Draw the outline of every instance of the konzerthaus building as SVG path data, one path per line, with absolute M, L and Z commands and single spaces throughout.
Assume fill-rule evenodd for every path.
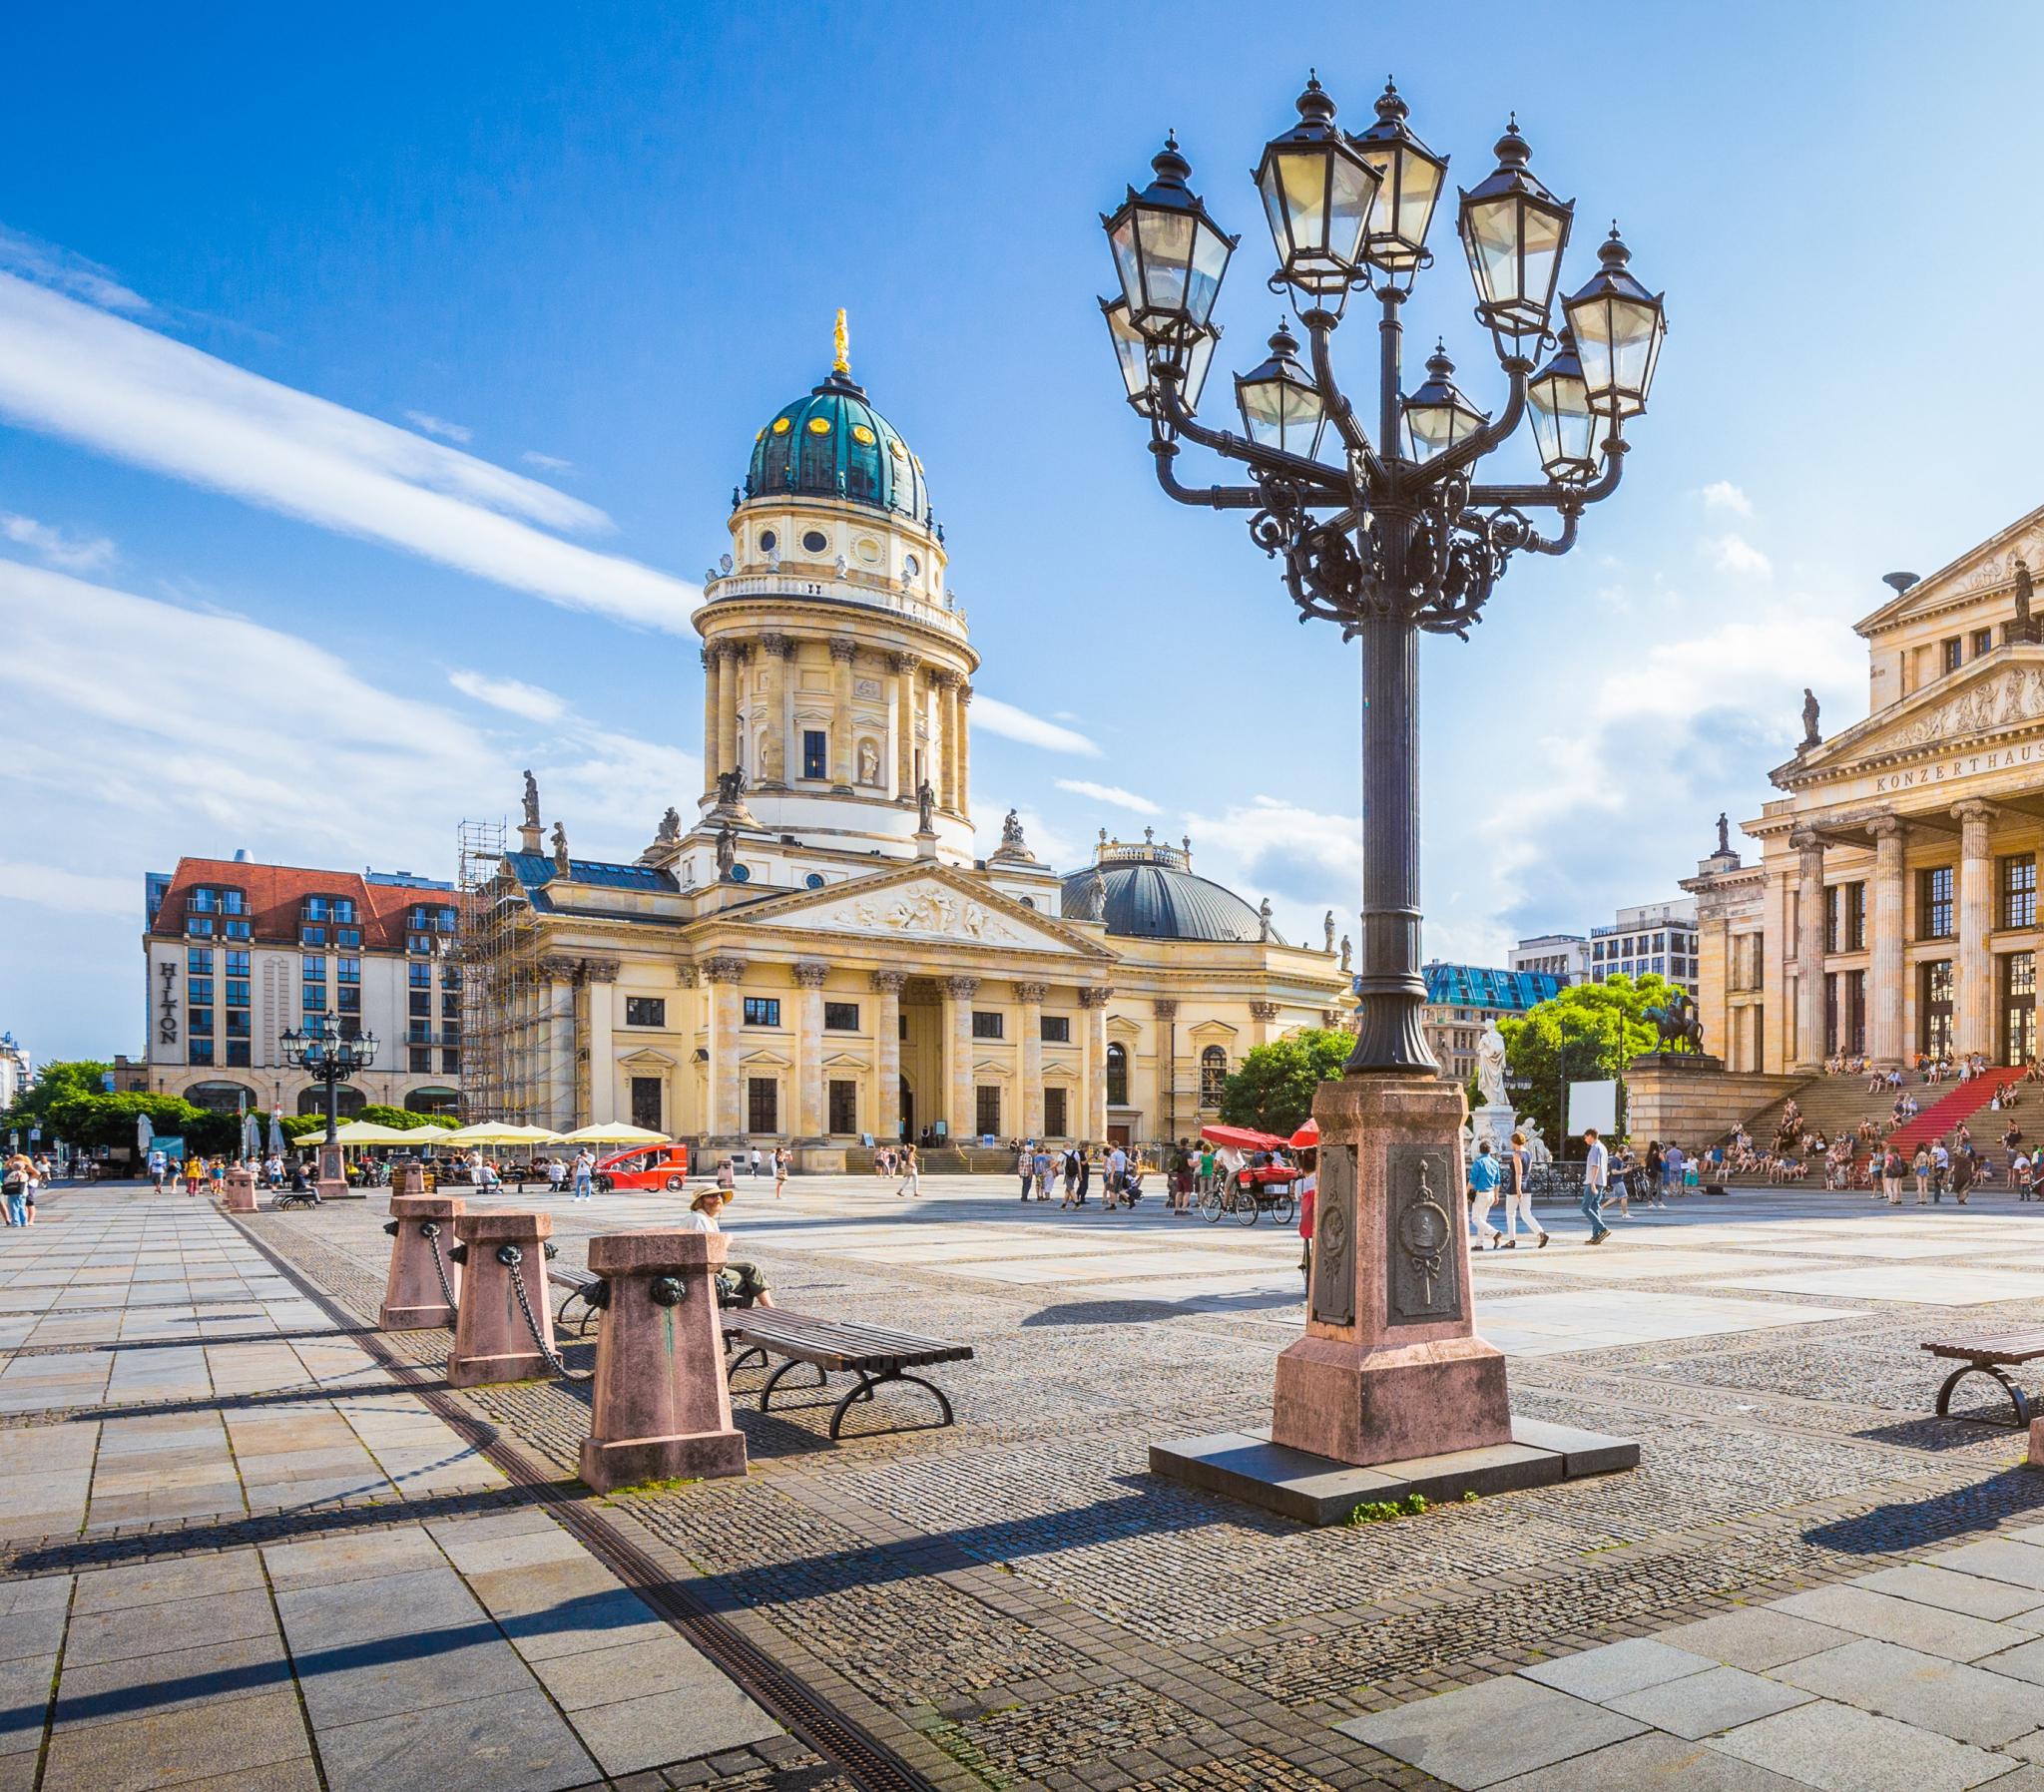
M 969 711 L 978 657 L 945 584 L 946 554 L 916 458 L 839 361 L 831 374 L 761 427 L 729 525 L 733 549 L 696 614 L 707 677 L 704 786 L 689 824 L 673 809 L 634 863 L 579 859 L 530 784 L 520 845 L 470 878 L 465 1099 L 469 1115 L 567 1126 L 617 1120 L 715 1143 L 793 1141 L 807 1167 L 828 1167 L 862 1137 L 1155 1139 L 1189 1134 L 1216 1113 L 1222 1081 L 1249 1049 L 1298 1027 L 1340 1024 L 1353 1005 L 1330 936 L 1318 951 L 1286 945 L 1262 911 L 1193 871 L 1190 844 L 1100 842 L 1092 863 L 1063 875 L 1036 860 L 1011 814 L 1000 848 L 977 860 L 969 804 Z
M 1820 739 L 1810 703 L 1804 744 L 1771 779 L 1785 793 L 1743 828 L 1762 848 L 1758 864 L 1721 849 L 1683 887 L 1697 894 L 1702 966 L 1700 1001 L 1708 1046 L 1733 1071 L 1794 1073 L 1815 1069 L 1829 1054 L 1866 1052 L 1886 1067 L 1924 1053 L 1983 1053 L 1992 1063 L 2021 1064 L 2037 1051 L 2038 853 L 2044 842 L 2044 647 L 2031 606 L 2030 566 L 2044 564 L 2044 510 L 2038 510 L 1929 578 L 1889 577 L 1899 595 L 1855 625 L 1868 644 L 1870 712 L 1866 719 Z

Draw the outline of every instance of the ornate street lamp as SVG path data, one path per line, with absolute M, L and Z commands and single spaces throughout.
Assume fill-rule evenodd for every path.
M 1128 300 L 1124 298 L 1099 300 L 1133 409 L 1146 418 L 1156 415 L 1157 394 L 1152 362 L 1182 361 L 1181 397 L 1186 409 L 1195 414 L 1222 330 L 1219 324 L 1188 333 L 1192 341 L 1189 351 L 1176 343 L 1157 343 L 1134 329 L 1128 321 Z
M 1280 328 L 1268 360 L 1236 382 L 1246 435 L 1209 428 L 1195 420 L 1181 345 L 1189 329 L 1206 330 L 1234 240 L 1209 218 L 1174 139 L 1153 164 L 1157 180 L 1104 220 L 1124 289 L 1122 321 L 1107 307 L 1132 403 L 1149 419 L 1158 477 L 1167 494 L 1187 505 L 1249 511 L 1252 540 L 1277 559 L 1301 617 L 1333 621 L 1363 652 L 1364 876 L 1359 1027 L 1349 1073 L 1436 1075 L 1421 1029 L 1416 671 L 1420 633 L 1469 634 L 1513 553 L 1567 553 L 1584 509 L 1617 489 L 1623 463 L 1622 419 L 1644 408 L 1666 324 L 1661 301 L 1628 272 L 1624 244 L 1606 243 L 1600 273 L 1565 303 L 1571 331 L 1555 332 L 1552 310 L 1573 212 L 1532 174 L 1529 147 L 1513 122 L 1497 145 L 1497 170 L 1459 200 L 1458 229 L 1509 392 L 1495 422 L 1461 394 L 1445 352 L 1428 361 L 1428 380 L 1407 397 L 1402 388 L 1402 306 L 1429 257 L 1424 241 L 1447 168 L 1408 128 L 1406 102 L 1388 87 L 1371 128 L 1352 138 L 1335 130 L 1333 102 L 1314 79 L 1297 102 L 1300 123 L 1268 144 L 1255 176 L 1278 257 L 1272 287 L 1288 289 L 1309 350 Z M 1380 301 L 1378 400 L 1372 432 L 1337 385 L 1330 346 L 1350 290 L 1372 288 Z M 1514 435 L 1530 407 L 1544 484 L 1477 484 L 1476 465 Z M 1247 466 L 1252 484 L 1194 489 L 1179 483 L 1174 463 L 1188 440 Z M 1315 457 L 1330 424 L 1342 451 L 1337 465 Z M 1558 511 L 1561 529 L 1543 537 L 1528 513 Z
M 300 1030 L 285 1030 L 279 1037 L 288 1064 L 304 1070 L 310 1078 L 324 1086 L 326 1124 L 323 1147 L 337 1145 L 337 1088 L 373 1065 L 378 1041 L 371 1034 L 343 1035 L 331 1017 L 323 1017 Z

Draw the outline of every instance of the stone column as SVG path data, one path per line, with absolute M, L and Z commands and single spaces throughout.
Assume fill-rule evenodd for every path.
M 617 1119 L 616 1106 L 617 1077 L 613 1040 L 615 986 L 621 963 L 616 959 L 585 959 L 582 967 L 587 986 L 589 1010 L 590 1096 L 590 1122 L 609 1122 Z
M 972 1004 L 981 980 L 967 975 L 944 978 L 944 1077 L 950 1137 L 954 1145 L 959 1138 L 971 1136 L 975 1115 L 972 1064 Z
M 1252 1047 L 1269 1044 L 1272 1036 L 1271 1031 L 1278 1016 L 1278 1006 L 1276 1002 L 1252 1000 L 1248 1005 L 1253 1023 Z
M 1158 1106 L 1155 1111 L 1164 1124 L 1160 1136 L 1169 1141 L 1177 1137 L 1175 1022 L 1179 1004 L 1176 1000 L 1159 998 L 1152 1003 L 1157 1024 L 1158 1048 L 1156 1053 Z
M 1989 804 L 1975 800 L 1958 803 L 1951 812 L 1962 824 L 1961 864 L 1958 885 L 1958 947 L 1955 966 L 1955 1040 L 1960 1053 L 1979 1052 L 1992 1061 L 1995 1053 L 1993 970 L 1990 935 L 1993 925 L 1993 868 L 1988 831 L 1999 812 Z
M 741 1132 L 740 1080 L 741 982 L 748 967 L 743 959 L 718 956 L 702 960 L 698 969 L 711 987 L 709 1009 L 709 1109 L 705 1129 L 711 1140 L 732 1139 Z
M 796 1001 L 797 1039 L 797 1136 L 804 1140 L 820 1142 L 824 1134 L 822 1056 L 822 989 L 829 967 L 819 962 L 801 962 L 792 967 L 798 990 Z
M 907 973 L 881 968 L 870 973 L 871 986 L 877 997 L 877 1011 L 874 1022 L 874 1053 L 877 1120 L 874 1130 L 875 1142 L 888 1143 L 900 1138 L 900 994 Z
M 786 788 L 787 710 L 788 685 L 787 665 L 793 653 L 793 642 L 784 635 L 768 634 L 762 637 L 762 646 L 768 659 L 765 741 L 759 773 L 760 784 L 767 788 Z
M 1022 1005 L 1020 1050 L 1021 1104 L 1021 1130 L 1024 1136 L 1034 1139 L 1043 1136 L 1044 1120 L 1042 1058 L 1042 1005 L 1048 994 L 1048 985 L 1040 982 L 1016 982 L 1013 987 L 1017 1001 Z
M 1085 1020 L 1086 1038 L 1085 1043 L 1086 1109 L 1082 1124 L 1082 1136 L 1096 1143 L 1104 1143 L 1107 1136 L 1107 1075 L 1105 1022 L 1107 1005 L 1113 994 L 1112 988 L 1081 988 L 1079 997 Z
M 897 801 L 911 806 L 915 801 L 914 752 L 919 657 L 913 654 L 898 653 L 889 655 L 889 664 L 894 674 L 893 685 L 896 743 L 895 797 Z
M 843 794 L 852 794 L 854 769 L 853 754 L 852 693 L 856 643 L 848 638 L 832 638 L 829 643 L 832 666 L 833 702 L 830 748 L 830 762 L 833 791 Z
M 707 798 L 715 792 L 717 775 L 722 767 L 720 761 L 721 743 L 720 739 L 722 651 L 713 645 L 704 647 L 701 658 L 705 675 L 704 722 L 704 794 Z
M 1869 1043 L 1876 1066 L 1885 1069 L 1901 1065 L 1906 1048 L 1903 1026 L 1904 966 L 1904 827 L 1898 817 L 1882 816 L 1868 824 L 1875 839 L 1875 870 L 1869 916 L 1870 938 L 1871 1025 Z
M 957 720 L 958 712 L 957 690 L 962 681 L 956 672 L 948 669 L 939 669 L 933 675 L 940 692 L 938 700 L 938 729 L 936 774 L 930 779 L 937 791 L 938 807 L 949 814 L 958 810 Z
M 734 769 L 739 762 L 739 714 L 741 683 L 745 663 L 745 651 L 739 644 L 724 642 L 716 645 L 716 662 L 719 670 L 717 703 L 718 769 L 722 773 Z
M 970 748 L 969 737 L 969 707 L 974 691 L 969 683 L 961 681 L 956 694 L 956 795 L 958 812 L 969 820 L 970 810 L 969 765 Z
M 1795 1069 L 1813 1073 L 1820 1069 L 1825 1055 L 1824 946 L 1824 845 L 1819 835 L 1799 829 L 1789 839 L 1798 855 L 1796 962 L 1798 971 Z

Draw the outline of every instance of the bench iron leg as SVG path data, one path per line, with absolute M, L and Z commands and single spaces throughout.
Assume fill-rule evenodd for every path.
M 1937 1396 L 1936 1415 L 1942 1418 L 1950 1418 L 1949 1407 L 1952 1394 L 1959 1382 L 1968 1375 L 1981 1374 L 1993 1380 L 2008 1394 L 2016 1417 L 2012 1426 L 2010 1421 L 1961 1415 L 1956 1422 L 1979 1423 L 2027 1430 L 2032 1418 L 2031 1408 L 2024 1390 L 1998 1366 L 1978 1363 L 1966 1363 L 1954 1371 L 1943 1383 Z
M 927 1380 L 895 1370 L 888 1370 L 876 1376 L 864 1371 L 859 1372 L 859 1382 L 838 1401 L 832 1413 L 828 1434 L 833 1441 L 838 1440 L 841 1424 L 850 1405 L 859 1399 L 872 1400 L 874 1388 L 884 1383 L 904 1382 L 922 1386 L 936 1397 L 943 1415 L 942 1426 L 950 1426 L 955 1422 L 952 1407 L 942 1390 Z
M 768 1403 L 771 1393 L 785 1375 L 798 1366 L 806 1366 L 815 1369 L 818 1379 L 814 1385 L 819 1388 L 827 1385 L 827 1373 L 820 1365 L 804 1364 L 797 1358 L 788 1358 L 772 1371 L 762 1390 L 759 1410 L 764 1413 L 768 1410 Z M 761 1352 L 763 1365 L 766 1359 Z

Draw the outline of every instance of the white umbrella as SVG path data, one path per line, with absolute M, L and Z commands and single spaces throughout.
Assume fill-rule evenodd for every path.
M 272 1111 L 269 1116 L 268 1132 L 268 1147 L 269 1153 L 280 1157 L 285 1148 L 278 1113 Z
M 145 1113 L 138 1115 L 138 1161 L 146 1162 L 152 1148 L 154 1135 L 151 1118 Z
M 527 1142 L 531 1135 L 524 1127 L 505 1122 L 489 1122 L 485 1121 L 437 1134 L 441 1142 L 457 1144 L 504 1143 Z
M 667 1134 L 627 1123 L 603 1122 L 584 1126 L 561 1136 L 561 1142 L 589 1142 L 614 1141 L 622 1143 L 641 1143 L 666 1142 Z
M 345 1144 L 391 1143 L 412 1143 L 412 1132 L 372 1122 L 354 1120 L 336 1128 L 336 1141 Z

